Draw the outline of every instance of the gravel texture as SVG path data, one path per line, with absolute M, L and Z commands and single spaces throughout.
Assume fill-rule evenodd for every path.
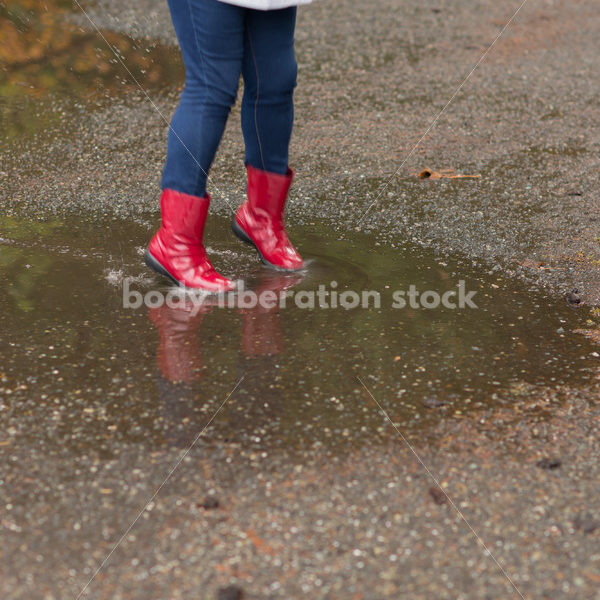
M 81 419 L 94 424 L 99 448 L 79 447 L 76 436 L 66 445 L 42 443 L 44 421 L 14 407 L 36 400 L 38 392 L 8 384 L 0 365 L 0 533 L 0 596 L 12 599 L 269 599 L 314 598 L 350 600 L 398 599 L 600 599 L 599 408 L 596 382 L 579 388 L 523 385 L 477 413 L 443 412 L 424 440 L 412 435 L 409 445 L 363 389 L 365 408 L 380 420 L 386 435 L 354 448 L 332 441 L 298 451 L 212 439 L 209 429 L 188 454 L 164 440 L 144 433 L 142 428 L 117 436 L 113 424 L 91 400 Z M 574 287 L 587 305 L 599 302 L 597 200 L 599 178 L 597 48 L 600 23 L 596 4 L 588 0 L 530 0 L 447 107 L 448 102 L 520 3 L 379 0 L 367 3 L 325 0 L 301 9 L 297 35 L 300 69 L 293 157 L 297 178 L 290 204 L 290 222 L 309 229 L 316 219 L 349 236 L 356 227 L 374 233 L 385 243 L 405 241 L 486 265 L 560 295 Z M 39 109 L 60 115 L 57 127 L 7 146 L 0 169 L 1 211 L 43 217 L 53 213 L 155 217 L 167 124 L 142 94 L 130 94 L 96 109 L 41 100 Z M 111 0 L 101 0 L 88 8 L 99 27 L 172 45 L 173 35 L 163 1 L 146 0 L 127 5 Z M 243 191 L 243 151 L 236 108 L 211 176 L 215 211 L 225 214 Z M 477 179 L 421 180 L 415 175 L 426 167 L 481 176 Z M 56 391 L 56 410 L 47 409 L 47 422 L 60 424 L 64 411 L 81 410 L 81 398 L 71 405 Z M 176 103 L 176 88 L 152 93 L 157 107 L 167 118 Z M 163 487 L 159 487 L 180 459 L 180 465 Z M 446 410 L 430 402 L 429 411 Z M 200 420 L 189 427 L 202 431 Z

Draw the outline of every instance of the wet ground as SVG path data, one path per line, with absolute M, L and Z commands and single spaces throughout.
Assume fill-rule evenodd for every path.
M 466 269 L 423 250 L 385 247 L 359 232 L 350 241 L 331 238 L 324 227 L 294 236 L 308 263 L 302 273 L 286 274 L 269 271 L 230 233 L 229 221 L 213 215 L 209 226 L 208 245 L 219 268 L 258 296 L 266 292 L 289 295 L 284 306 L 252 306 L 241 290 L 229 298 L 205 297 L 197 307 L 190 296 L 181 306 L 140 301 L 155 289 L 166 295 L 172 288 L 145 269 L 140 257 L 154 224 L 63 218 L 37 222 L 5 217 L 2 222 L 2 311 L 10 327 L 3 337 L 2 370 L 11 398 L 11 416 L 17 421 L 33 408 L 25 400 L 35 390 L 44 390 L 45 401 L 35 398 L 40 428 L 27 434 L 52 445 L 73 443 L 78 451 L 107 445 L 108 455 L 116 439 L 99 440 L 93 430 L 73 436 L 80 424 L 80 412 L 95 398 L 124 435 L 132 431 L 159 444 L 177 419 L 192 418 L 187 428 L 193 440 L 199 421 L 216 408 L 242 375 L 246 377 L 237 402 L 214 423 L 210 436 L 254 442 L 260 447 L 306 448 L 319 441 L 331 452 L 345 452 L 345 443 L 372 443 L 380 437 L 380 416 L 364 414 L 359 376 L 383 397 L 383 405 L 406 434 L 422 439 L 440 417 L 509 402 L 514 387 L 556 384 L 580 385 L 596 379 L 600 357 L 593 343 L 572 332 L 585 325 L 581 312 L 546 297 L 533 300 L 527 290 L 492 273 Z M 58 440 L 42 416 L 59 396 L 72 396 L 75 411 L 66 411 Z M 451 300 L 458 305 L 459 284 L 472 294 L 472 305 L 429 307 L 446 292 L 456 292 Z M 363 304 L 345 294 L 374 293 Z M 322 286 L 329 296 L 310 298 Z M 407 294 L 412 284 L 417 293 L 412 301 Z M 142 421 L 136 406 L 146 406 Z
M 222 307 L 211 297 L 200 306 L 124 308 L 124 290 L 142 293 L 171 290 L 143 266 L 143 248 L 157 224 L 157 184 L 164 152 L 165 124 L 182 82 L 182 71 L 163 3 L 148 1 L 126 8 L 105 0 L 88 8 L 102 35 L 68 1 L 0 4 L 1 58 L 0 307 L 4 316 L 0 341 L 0 503 L 2 596 L 12 598 L 78 598 L 104 598 L 235 598 L 234 584 L 249 598 L 600 598 L 597 400 L 599 350 L 592 338 L 598 323 L 594 192 L 597 188 L 597 96 L 590 80 L 598 25 L 591 3 L 529 5 L 396 178 L 389 179 L 514 9 L 480 3 L 483 25 L 467 2 L 452 7 L 386 2 L 370 8 L 323 1 L 301 11 L 297 43 L 301 69 L 294 162 L 299 174 L 290 203 L 290 232 L 307 261 L 307 269 L 293 276 L 270 272 L 229 232 L 229 209 L 242 199 L 241 144 L 235 110 L 213 172 L 214 209 L 207 228 L 211 256 L 220 271 L 243 281 L 248 291 L 309 296 L 323 286 L 330 291 L 375 291 L 381 304 L 355 308 L 257 307 Z M 457 290 L 462 281 L 476 306 L 457 309 L 398 306 L 394 293 L 411 287 L 439 295 Z M 421 180 L 412 174 L 427 166 L 481 176 L 475 179 Z M 584 305 L 566 303 L 564 292 L 578 286 Z M 153 498 L 176 463 L 179 468 Z M 154 106 L 130 77 L 142 83 Z M 106 41 L 132 72 L 128 75 Z

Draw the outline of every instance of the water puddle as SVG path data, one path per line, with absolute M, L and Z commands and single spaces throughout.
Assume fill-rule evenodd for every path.
M 149 221 L 102 221 L 71 217 L 36 221 L 3 215 L 0 219 L 0 308 L 4 317 L 0 342 L 0 442 L 44 443 L 48 448 L 113 456 L 122 440 L 156 446 L 185 446 L 195 438 L 243 376 L 239 388 L 215 418 L 202 443 L 224 440 L 263 448 L 299 449 L 318 445 L 337 451 L 346 444 L 376 443 L 387 435 L 382 416 L 357 380 L 360 376 L 405 435 L 426 436 L 431 424 L 442 418 L 512 401 L 522 385 L 581 384 L 597 376 L 597 355 L 591 342 L 571 332 L 582 326 L 586 313 L 537 295 L 520 284 L 419 250 L 380 244 L 372 237 L 354 232 L 350 239 L 338 239 L 325 224 L 315 223 L 292 233 L 309 264 L 303 273 L 288 275 L 262 268 L 253 252 L 232 237 L 227 219 L 211 215 L 207 239 L 215 265 L 225 274 L 243 279 L 247 289 L 259 295 L 295 294 L 285 305 L 220 307 L 212 300 L 193 311 L 186 305 L 124 308 L 123 285 L 138 295 L 170 291 L 165 282 L 149 273 L 142 262 L 143 247 L 157 224 Z M 0 175 L 5 176 L 44 140 L 68 139 L 94 108 L 141 94 L 100 36 L 70 23 L 71 0 L 29 1 L 0 4 L 0 140 L 15 156 L 4 155 Z M 102 33 L 145 89 L 156 93 L 182 85 L 183 71 L 177 49 L 109 32 Z M 476 308 L 424 307 L 444 295 L 455 300 L 459 287 L 473 295 Z M 372 292 L 369 307 L 340 307 L 343 293 Z M 322 305 L 309 309 L 310 298 L 323 290 Z M 427 295 L 411 307 L 410 288 Z M 332 292 L 337 293 L 338 305 L 332 308 Z
M 219 307 L 215 297 L 194 312 L 188 306 L 123 308 L 123 283 L 143 295 L 153 290 L 166 294 L 172 288 L 144 268 L 141 253 L 155 223 L 115 221 L 93 222 L 72 218 L 38 222 L 3 216 L 0 226 L 0 308 L 4 316 L 0 352 L 3 431 L 17 433 L 25 444 L 44 438 L 46 445 L 111 455 L 120 440 L 143 442 L 152 447 L 167 445 L 185 446 L 196 436 L 243 375 L 242 383 L 207 431 L 203 444 L 220 440 L 253 445 L 266 451 L 278 447 L 296 449 L 323 445 L 334 452 L 349 443 L 376 443 L 384 436 L 383 419 L 355 377 L 361 378 L 405 434 L 426 436 L 429 427 L 440 418 L 512 401 L 521 385 L 581 384 L 596 377 L 598 360 L 593 344 L 571 332 L 582 325 L 585 313 L 531 293 L 518 284 L 484 272 L 470 270 L 426 252 L 380 245 L 368 235 L 355 234 L 351 240 L 337 240 L 323 224 L 292 232 L 309 264 L 301 274 L 281 274 L 261 267 L 252 251 L 232 237 L 227 219 L 211 215 L 207 239 L 215 265 L 225 274 L 243 279 L 247 290 L 279 294 L 293 292 L 285 307 Z M 430 291 L 427 302 L 457 287 L 461 280 L 478 308 L 415 308 L 394 306 L 393 293 L 415 287 L 419 292 Z M 380 308 L 308 308 L 306 299 L 321 286 L 330 291 L 380 292 Z

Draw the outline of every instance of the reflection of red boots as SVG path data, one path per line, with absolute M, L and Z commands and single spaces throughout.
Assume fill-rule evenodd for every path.
M 234 289 L 234 283 L 216 272 L 208 258 L 202 242 L 204 227 L 211 198 L 208 194 L 203 198 L 185 194 L 174 190 L 164 189 L 161 199 L 162 226 L 152 239 L 145 255 L 146 264 L 155 271 L 169 278 L 178 285 L 214 292 L 224 292 Z
M 255 310 L 251 311 L 243 310 L 243 317 L 242 342 L 242 350 L 246 356 L 256 356 L 280 354 L 283 349 L 283 337 L 281 331 L 279 312 L 272 312 L 260 313 Z
M 239 311 L 243 314 L 242 337 L 242 350 L 246 356 L 262 356 L 280 354 L 283 350 L 283 337 L 280 324 L 279 300 L 271 308 L 265 308 L 259 304 L 254 308 Z M 262 280 L 258 288 L 254 290 L 259 299 L 263 291 L 274 291 L 276 296 L 300 282 L 302 278 L 298 276 L 294 276 L 274 274 Z
M 304 262 L 289 240 L 285 231 L 283 215 L 288 192 L 294 175 L 293 171 L 289 168 L 286 176 L 256 169 L 247 164 L 248 185 L 247 190 L 248 200 L 240 206 L 233 221 L 232 227 L 235 234 L 242 240 L 255 246 L 264 263 L 277 268 L 288 270 L 296 270 L 302 268 Z
M 191 304 L 171 308 L 164 304 L 159 308 L 149 308 L 149 317 L 157 328 L 159 335 L 159 342 L 157 352 L 157 364 L 164 379 L 173 382 L 191 383 L 199 379 L 202 375 L 201 370 L 203 366 L 200 335 L 199 328 L 205 313 L 209 311 L 210 307 L 202 306 L 196 313 L 197 307 Z

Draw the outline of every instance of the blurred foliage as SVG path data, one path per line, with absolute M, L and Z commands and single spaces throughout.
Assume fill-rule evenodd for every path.
M 14 240 L 21 240 L 42 239 L 47 236 L 58 230 L 63 226 L 62 222 L 57 220 L 45 221 L 31 221 L 22 219 L 18 219 L 7 215 L 2 215 L 0 218 L 0 228 L 1 234 Z
M 30 249 L 0 245 L 0 272 L 6 273 L 10 282 L 8 293 L 13 299 L 17 308 L 22 311 L 29 312 L 34 310 L 38 296 L 37 292 L 40 284 L 51 269 L 54 261 L 51 256 L 40 252 L 32 252 Z M 22 220 L 3 215 L 0 219 L 0 230 L 3 236 L 9 237 L 13 240 L 24 241 L 34 239 L 42 239 L 62 227 L 62 223 L 58 220 L 41 222 Z
M 183 85 L 184 73 L 178 50 L 143 40 L 136 40 L 121 34 L 102 32 L 113 52 L 97 32 L 86 30 L 69 22 L 73 4 L 70 0 L 0 0 L 0 127 L 5 136 L 11 137 L 40 128 L 53 119 L 52 110 L 39 117 L 39 99 L 52 93 L 80 102 L 103 104 L 103 99 L 140 89 L 113 53 L 118 55 L 144 89 L 171 88 Z
M 17 309 L 24 312 L 34 311 L 39 299 L 39 288 L 51 269 L 54 261 L 50 256 L 40 253 L 33 254 L 27 249 L 11 247 L 3 247 L 0 252 L 0 269 L 8 275 L 10 282 L 7 291 L 8 295 L 12 298 Z

